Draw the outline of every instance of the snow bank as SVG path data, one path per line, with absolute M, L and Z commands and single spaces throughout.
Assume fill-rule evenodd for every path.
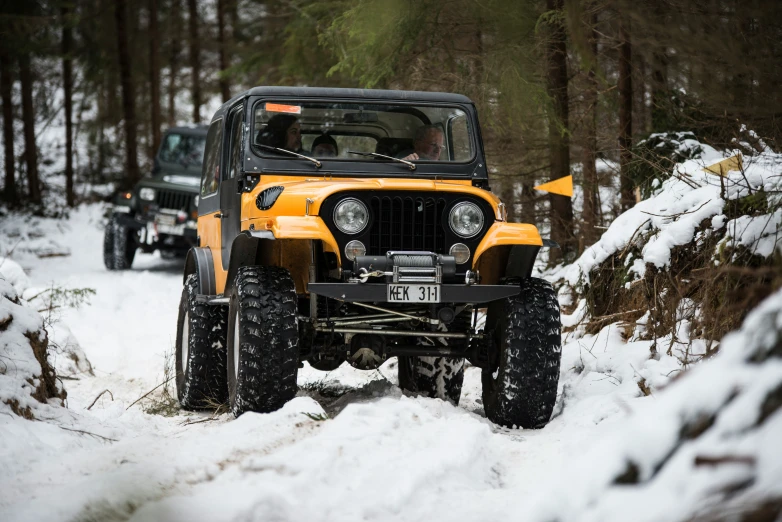
M 13 261 L 4 257 L 0 257 L 0 276 L 13 287 L 17 295 L 22 295 L 26 289 L 30 287 L 30 282 L 29 278 L 20 265 Z
M 566 495 L 555 485 L 537 508 L 535 518 L 573 520 L 678 520 L 708 513 L 748 513 L 764 502 L 782 500 L 782 402 L 782 290 L 773 295 L 748 316 L 741 330 L 726 336 L 717 355 L 686 374 L 658 394 L 634 403 L 631 415 L 622 423 L 600 432 L 596 444 L 571 467 L 571 474 L 590 479 L 571 484 Z
M 671 263 L 671 252 L 674 247 L 691 243 L 705 220 L 711 220 L 712 224 L 704 234 L 722 229 L 727 219 L 723 214 L 727 202 L 737 200 L 761 192 L 774 201 L 782 187 L 782 155 L 767 150 L 745 161 L 743 172 L 730 171 L 724 178 L 704 171 L 705 167 L 737 154 L 737 151 L 720 152 L 704 144 L 698 144 L 701 150 L 700 157 L 676 165 L 672 176 L 661 184 L 652 197 L 642 201 L 616 218 L 598 242 L 586 249 L 575 263 L 561 267 L 545 275 L 553 280 L 562 280 L 574 287 L 590 283 L 590 273 L 611 256 L 623 252 L 634 244 L 641 249 L 640 257 L 627 256 L 624 261 L 634 281 L 644 277 L 647 264 L 659 268 L 666 268 Z M 727 226 L 733 242 L 741 244 L 758 255 L 767 257 L 780 248 L 779 234 L 782 217 L 778 212 L 735 219 L 728 222 Z
M 0 219 L 0 254 L 6 257 L 13 255 L 15 259 L 59 257 L 71 255 L 70 249 L 61 239 L 62 234 L 68 227 L 67 221 L 35 217 L 26 214 L 12 213 Z
M 66 393 L 56 379 L 55 373 L 47 361 L 48 341 L 42 318 L 36 311 L 24 305 L 20 299 L 15 289 L 4 277 L 0 276 L 0 411 L 9 410 L 18 415 L 32 419 L 43 403 L 61 405 Z M 16 264 L 6 258 L 5 264 Z

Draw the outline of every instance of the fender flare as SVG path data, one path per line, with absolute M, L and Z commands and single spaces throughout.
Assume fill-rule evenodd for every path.
M 536 258 L 541 248 L 559 248 L 558 244 L 552 240 L 544 238 L 542 246 L 532 245 L 515 245 L 511 246 L 506 266 L 505 273 L 505 278 L 526 278 L 531 277 L 532 272 Z
M 534 264 L 538 253 L 541 247 L 534 245 L 513 245 L 510 249 L 504 275 L 507 278 L 527 278 L 531 276 Z
M 244 230 L 235 237 L 231 244 L 230 254 L 225 287 L 223 295 L 228 295 L 232 287 L 239 268 L 243 266 L 251 266 L 256 264 L 258 257 L 259 250 L 262 246 L 262 244 L 276 239 L 273 233 L 267 230 Z
M 183 284 L 189 275 L 194 273 L 197 274 L 198 286 L 198 294 L 205 295 L 216 295 L 216 285 L 214 263 L 210 247 L 193 247 L 188 252 L 186 257 L 183 280 Z

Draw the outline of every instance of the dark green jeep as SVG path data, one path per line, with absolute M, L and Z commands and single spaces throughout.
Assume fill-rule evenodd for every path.
M 104 263 L 108 270 L 125 270 L 131 267 L 137 248 L 146 254 L 159 250 L 163 258 L 183 257 L 192 246 L 196 246 L 196 228 L 198 196 L 207 129 L 206 126 L 172 127 L 165 134 L 155 159 L 152 173 L 140 181 L 132 191 L 118 192 L 113 198 L 104 235 Z

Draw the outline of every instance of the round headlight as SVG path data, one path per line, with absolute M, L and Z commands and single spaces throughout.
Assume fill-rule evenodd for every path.
M 469 202 L 461 202 L 454 206 L 450 213 L 449 218 L 450 227 L 457 235 L 467 238 L 472 237 L 479 233 L 483 226 L 484 218 L 482 211 L 476 204 Z
M 465 244 L 461 243 L 456 243 L 449 249 L 449 254 L 455 258 L 456 264 L 461 264 L 465 263 L 469 260 L 470 254 L 470 250 Z
M 352 198 L 347 198 L 338 203 L 334 210 L 334 223 L 339 230 L 347 234 L 356 234 L 362 231 L 366 226 L 369 220 L 369 214 L 365 205 L 359 200 Z
M 347 259 L 351 261 L 355 261 L 356 257 L 365 255 L 366 251 L 365 245 L 361 242 L 356 240 L 352 240 L 346 245 L 345 250 L 345 255 Z
M 148 187 L 144 187 L 139 190 L 139 197 L 143 200 L 150 201 L 154 201 L 156 193 L 155 189 Z

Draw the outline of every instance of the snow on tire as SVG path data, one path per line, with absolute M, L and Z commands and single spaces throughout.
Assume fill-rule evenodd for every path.
M 294 283 L 288 270 L 278 267 L 253 267 L 239 268 L 230 297 L 228 343 L 228 372 L 229 402 L 232 413 L 237 417 L 247 411 L 266 413 L 277 410 L 294 397 L 297 391 L 297 376 L 299 360 L 296 308 L 297 299 Z
M 398 356 L 398 375 L 400 388 L 411 393 L 417 393 L 427 397 L 437 398 L 448 401 L 455 405 L 459 404 L 464 375 L 464 359 L 435 356 Z
M 543 428 L 549 420 L 556 400 L 561 355 L 560 312 L 556 294 L 550 283 L 541 279 L 527 278 L 515 282 L 521 286 L 519 295 L 491 303 L 489 307 L 485 331 L 494 337 L 489 356 L 489 366 L 482 371 L 483 401 L 486 415 L 492 422 L 508 427 Z
M 226 307 L 209 305 L 196 302 L 198 283 L 197 274 L 191 274 L 186 278 L 180 302 L 176 342 L 176 386 L 179 403 L 186 409 L 197 409 L 212 408 L 227 401 L 226 366 Z
M 135 239 L 132 232 L 118 222 L 113 214 L 109 221 L 106 225 L 104 233 L 103 252 L 104 264 L 108 270 L 129 270 L 134 260 L 136 249 Z

